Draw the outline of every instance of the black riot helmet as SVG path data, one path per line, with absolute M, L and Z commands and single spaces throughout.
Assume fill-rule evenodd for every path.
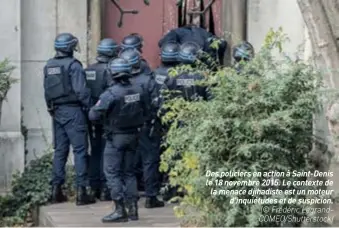
M 113 39 L 109 38 L 104 38 L 106 39 L 101 40 L 97 48 L 97 52 L 99 56 L 100 55 L 112 58 L 116 56 L 117 56 L 117 54 L 119 46 Z
M 187 64 L 191 64 L 195 62 L 197 60 L 199 52 L 201 49 L 199 45 L 197 43 L 193 42 L 186 42 L 180 46 L 179 57 L 179 61 L 182 63 Z
M 178 62 L 179 54 L 180 47 L 178 43 L 174 42 L 169 42 L 167 43 L 166 43 L 162 46 L 160 55 L 162 63 L 174 63 Z
M 69 33 L 62 33 L 58 35 L 57 35 L 54 42 L 54 47 L 56 51 L 65 53 L 70 54 L 71 54 L 75 51 L 80 52 L 79 43 L 78 39 L 73 35 Z
M 109 69 L 111 73 L 113 79 L 121 78 L 124 77 L 128 77 L 131 73 L 131 66 L 128 62 L 127 60 L 120 58 L 116 58 L 109 62 Z
M 141 57 L 140 53 L 137 49 L 133 48 L 125 48 L 127 49 L 123 49 L 119 54 L 119 58 L 121 58 L 127 61 L 129 61 L 128 62 L 132 68 L 132 73 L 136 73 L 141 71 L 140 64 L 141 66 Z
M 245 61 L 250 61 L 254 56 L 254 49 L 252 45 L 249 42 L 245 41 L 239 44 L 234 46 L 233 49 L 233 57 L 236 62 Z
M 143 40 L 142 36 L 136 33 L 133 33 L 125 37 L 122 41 L 121 45 L 123 49 L 128 48 L 133 48 L 137 49 L 140 53 L 142 50 L 143 44 Z

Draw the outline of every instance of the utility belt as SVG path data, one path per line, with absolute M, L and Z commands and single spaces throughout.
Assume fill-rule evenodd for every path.
M 53 104 L 55 107 L 62 106 L 79 107 L 81 107 L 81 106 L 80 102 L 76 101 L 77 102 L 61 102 L 53 103 Z
M 81 106 L 80 102 L 76 101 L 77 102 L 50 102 L 50 104 L 48 108 L 48 112 L 52 115 L 53 115 L 55 110 L 59 107 L 61 106 L 72 107 L 81 107 Z

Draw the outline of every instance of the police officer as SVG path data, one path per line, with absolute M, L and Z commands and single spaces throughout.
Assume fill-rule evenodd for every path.
M 138 153 L 141 157 L 145 187 L 146 200 L 145 207 L 148 208 L 163 207 L 164 203 L 158 200 L 157 196 L 160 187 L 159 165 L 160 158 L 159 151 L 159 142 L 156 138 L 155 126 L 154 126 L 158 108 L 154 101 L 157 97 L 156 83 L 155 82 L 153 73 L 150 73 L 141 68 L 141 60 L 140 53 L 136 49 L 131 48 L 123 50 L 118 56 L 126 60 L 131 64 L 133 77 L 131 80 L 136 84 L 141 86 L 147 94 L 147 98 L 150 105 L 150 112 L 144 126 L 142 127 L 138 149 Z M 139 157 L 136 157 L 136 164 L 138 162 Z
M 144 41 L 142 36 L 136 33 L 132 33 L 124 38 L 122 41 L 121 46 L 124 49 L 129 48 L 133 48 L 137 49 L 141 54 L 142 52 L 142 50 Z M 145 59 L 141 58 L 141 67 L 145 72 L 149 73 L 152 71 L 149 65 Z
M 224 39 L 216 37 L 216 36 L 209 32 L 205 29 L 192 24 L 193 25 L 188 25 L 171 30 L 157 43 L 160 48 L 166 43 L 171 42 L 176 42 L 180 44 L 183 44 L 187 42 L 194 42 L 205 52 L 212 56 L 214 59 L 219 61 L 219 63 L 223 63 L 224 54 L 227 48 L 227 43 Z M 219 41 L 218 48 L 217 50 L 211 47 L 211 44 L 217 40 Z
M 108 186 L 111 192 L 111 196 L 115 204 L 115 211 L 102 219 L 103 223 L 112 222 L 127 222 L 129 217 L 132 220 L 138 220 L 138 212 L 137 203 L 138 195 L 136 179 L 133 165 L 137 147 L 139 134 L 138 130 L 144 123 L 148 108 L 146 105 L 146 99 L 143 89 L 138 85 L 133 83 L 129 80 L 131 68 L 127 61 L 121 58 L 117 58 L 110 62 L 110 68 L 113 80 L 115 81 L 112 86 L 103 93 L 94 107 L 92 107 L 89 113 L 89 119 L 93 121 L 97 121 L 104 117 L 104 123 L 107 127 L 106 138 L 106 145 L 104 153 L 104 168 Z M 128 213 L 126 212 L 124 200 L 127 203 Z
M 85 113 L 88 109 L 90 104 L 90 94 L 86 86 L 85 73 L 80 62 L 72 56 L 74 51 L 79 51 L 78 46 L 78 39 L 70 33 L 62 33 L 57 36 L 54 43 L 54 47 L 56 51 L 55 57 L 48 60 L 44 70 L 44 94 L 48 110 L 52 117 L 53 124 L 54 144 L 53 173 L 52 171 L 52 202 L 62 202 L 67 199 L 63 194 L 61 188 L 65 181 L 65 166 L 69 152 L 69 146 L 72 145 L 73 149 L 75 165 L 77 194 L 76 199 L 77 206 L 95 202 L 86 192 L 87 180 L 87 164 L 88 160 L 87 147 L 87 118 Z
M 205 101 L 210 99 L 210 95 L 206 86 L 201 85 L 197 85 L 196 82 L 204 79 L 204 76 L 198 73 L 185 72 L 181 72 L 180 74 L 174 77 L 174 79 L 168 80 L 166 83 L 169 90 L 177 90 L 181 92 L 181 96 L 186 100 L 191 101 L 198 97 L 202 97 Z M 201 49 L 197 43 L 191 42 L 186 42 L 180 46 L 179 55 L 179 60 L 182 64 L 194 66 L 195 63 L 198 58 L 199 53 Z
M 175 42 L 169 42 L 162 45 L 161 52 L 160 51 L 161 65 L 154 70 L 155 78 L 157 85 L 159 99 L 161 99 L 161 91 L 166 89 L 166 84 L 169 79 L 169 69 L 176 66 L 180 63 L 178 58 L 179 54 L 180 45 Z M 166 134 L 167 128 L 169 126 L 162 125 L 160 117 L 157 117 L 155 123 L 155 125 L 157 130 L 157 134 L 154 140 L 158 140 L 157 144 L 159 146 L 158 150 L 160 155 L 162 151 L 160 147 L 162 135 Z M 164 188 L 167 190 L 163 194 L 163 200 L 167 201 L 171 199 L 176 193 L 174 188 Z M 163 182 L 164 184 L 168 183 L 168 172 L 162 175 Z M 157 105 L 161 107 L 161 104 Z M 158 101 L 161 102 L 161 100 Z
M 156 69 L 154 70 L 156 83 L 159 85 L 163 85 L 165 81 L 167 81 L 169 76 L 167 71 L 171 68 L 176 67 L 179 63 L 178 59 L 179 55 L 179 51 L 180 47 L 178 43 L 174 42 L 168 42 L 162 46 L 160 55 L 162 64 Z
M 243 63 L 246 62 L 250 61 L 254 56 L 254 49 L 250 42 L 244 41 L 238 44 L 233 47 L 233 51 L 232 56 L 235 62 L 235 70 L 236 68 L 237 72 L 241 72 L 242 66 L 243 68 Z
M 100 95 L 108 88 L 110 83 L 112 79 L 110 75 L 107 71 L 107 65 L 109 61 L 113 58 L 117 56 L 118 49 L 118 45 L 113 39 L 107 38 L 102 40 L 101 40 L 97 48 L 98 55 L 96 58 L 97 62 L 91 65 L 85 70 L 86 76 L 87 84 L 91 91 L 92 103 L 95 104 L 98 100 Z M 105 144 L 105 141 L 103 137 L 103 126 L 99 124 L 88 123 L 89 129 L 91 148 L 91 154 L 89 160 L 89 183 L 91 187 L 94 192 L 94 195 L 102 201 L 110 200 L 110 195 L 108 190 L 106 186 L 106 182 L 103 170 L 102 162 L 103 163 L 102 157 Z

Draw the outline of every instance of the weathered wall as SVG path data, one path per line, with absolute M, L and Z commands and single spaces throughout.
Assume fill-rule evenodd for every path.
M 27 153 L 26 161 L 41 155 L 51 142 L 51 124 L 49 115 L 48 115 L 43 97 L 43 79 L 42 70 L 46 60 L 54 55 L 53 46 L 53 42 L 56 34 L 63 32 L 71 32 L 79 38 L 81 47 L 81 54 L 76 56 L 86 65 L 88 57 L 87 38 L 87 3 L 83 0 L 27 0 L 23 1 L 19 0 L 0 0 L 0 60 L 8 56 L 17 67 L 13 75 L 16 78 L 20 79 L 20 82 L 14 85 L 9 92 L 7 101 L 3 105 L 3 112 L 0 129 L 0 189 L 8 186 L 11 175 L 15 170 L 23 170 L 25 162 L 24 140 L 21 131 L 21 115 L 24 127 L 28 130 L 25 136 Z
M 304 30 L 305 25 L 302 17 L 296 0 L 248 0 L 247 30 L 248 37 L 247 38 L 249 42 L 251 42 L 256 50 L 260 48 L 265 37 L 270 28 L 277 29 L 281 26 L 289 38 L 291 40 L 283 46 L 287 53 L 293 53 L 297 51 L 300 45 L 304 44 L 305 39 L 305 35 Z
M 12 173 L 18 170 L 23 170 L 24 166 L 24 141 L 21 134 L 20 125 L 21 107 L 20 109 L 21 99 L 21 87 L 22 81 L 18 81 L 11 89 L 8 94 L 7 100 L 4 103 L 2 109 L 3 113 L 2 114 L 0 129 L 0 190 L 7 187 L 9 182 L 10 182 Z M 21 80 L 21 51 L 20 47 L 21 39 L 21 31 L 20 0 L 0 0 L 0 7 L 1 11 L 0 16 L 0 61 L 7 57 L 15 64 L 16 68 L 12 75 L 15 78 Z
M 27 129 L 27 147 L 28 153 L 26 157 L 27 161 L 41 155 L 51 142 L 51 122 L 50 117 L 47 113 L 43 95 L 43 79 L 42 70 L 46 60 L 50 58 L 54 55 L 53 42 L 56 35 L 63 32 L 71 32 L 79 38 L 81 50 L 81 53 L 76 55 L 82 63 L 87 64 L 87 6 L 86 1 L 80 0 L 30 0 L 28 1 L 22 1 L 22 70 L 22 86 L 23 118 L 23 123 Z

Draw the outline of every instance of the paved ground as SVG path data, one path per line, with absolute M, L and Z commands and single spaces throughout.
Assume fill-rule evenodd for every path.
M 78 207 L 73 203 L 56 204 L 40 208 L 39 217 L 39 226 L 58 227 L 101 227 L 105 226 L 110 227 L 159 227 L 179 227 L 179 220 L 174 216 L 173 209 L 173 205 L 167 205 L 163 208 L 151 209 L 144 209 L 144 199 L 141 199 L 139 205 L 139 221 L 131 221 L 127 223 L 107 224 L 101 223 L 101 218 L 105 215 L 111 212 L 112 207 L 112 203 L 108 202 L 98 202 L 92 205 Z

